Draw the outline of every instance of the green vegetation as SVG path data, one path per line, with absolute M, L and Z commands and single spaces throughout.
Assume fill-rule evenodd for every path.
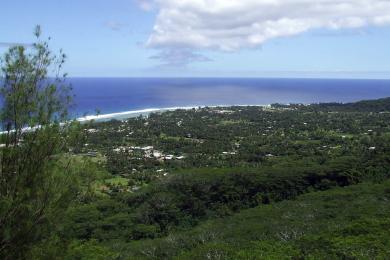
M 37 31 L 38 42 L 29 53 L 22 47 L 14 47 L 5 55 L 3 69 L 1 121 L 4 132 L 0 136 L 0 259 L 389 259 L 390 252 L 390 98 L 349 104 L 275 105 L 267 107 L 225 107 L 170 111 L 121 121 L 114 120 L 102 123 L 92 122 L 82 125 L 67 121 L 67 108 L 71 99 L 63 77 L 46 78 L 50 68 L 60 69 L 65 57 L 61 55 L 59 59 L 52 55 L 46 42 L 39 41 L 39 27 Z
M 296 258 L 319 259 L 356 258 L 361 259 L 372 258 L 385 259 L 390 253 L 390 235 L 388 231 L 390 227 L 390 206 L 388 202 L 390 181 L 380 184 L 361 184 L 345 188 L 336 188 L 331 190 L 306 194 L 295 200 L 285 201 L 268 205 L 262 205 L 252 209 L 245 210 L 230 217 L 208 221 L 189 231 L 174 232 L 163 238 L 152 240 L 148 240 L 131 243 L 125 252 L 133 258 L 137 257 L 189 259 L 207 259 L 208 254 L 213 259 L 286 259 Z
M 0 258 L 9 259 L 26 258 L 31 248 L 53 234 L 52 232 L 61 219 L 69 203 L 77 193 L 73 180 L 74 169 L 70 167 L 70 160 L 66 164 L 59 155 L 75 142 L 74 131 L 80 132 L 78 124 L 68 123 L 61 126 L 59 122 L 63 122 L 67 117 L 67 108 L 71 99 L 63 77 L 59 75 L 49 80 L 46 76 L 50 70 L 59 71 L 65 59 L 62 53 L 58 56 L 53 55 L 48 47 L 48 43 L 40 39 L 40 27 L 37 27 L 35 33 L 38 42 L 28 51 L 22 46 L 13 47 L 5 54 L 1 70 L 2 86 L 0 90 L 2 106 L 0 112 L 1 129 L 6 131 L 0 135 L 0 210 Z
M 97 156 L 106 158 L 100 165 L 114 176 L 102 181 L 109 189 L 103 190 L 104 198 L 97 196 L 86 203 L 75 205 L 68 213 L 61 237 L 68 241 L 76 241 L 86 247 L 97 246 L 109 254 L 114 253 L 113 259 L 318 259 L 345 259 L 386 258 L 389 254 L 389 213 L 388 192 L 389 188 L 390 114 L 382 109 L 390 99 L 364 102 L 364 110 L 353 104 L 338 105 L 330 104 L 254 107 L 204 108 L 188 110 L 180 110 L 126 120 L 92 124 L 88 125 L 86 143 L 80 152 L 84 154 L 93 151 Z M 72 255 L 72 249 L 68 247 L 64 251 Z

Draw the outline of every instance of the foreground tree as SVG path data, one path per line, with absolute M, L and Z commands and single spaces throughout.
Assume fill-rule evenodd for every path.
M 65 79 L 66 75 L 59 75 L 66 58 L 64 54 L 54 55 L 50 50 L 47 41 L 41 40 L 41 30 L 38 26 L 35 31 L 37 42 L 30 47 L 16 46 L 9 49 L 2 59 L 0 81 L 0 116 L 2 132 L 0 138 L 0 259 L 7 259 L 26 258 L 31 246 L 46 239 L 54 229 L 63 211 L 67 206 L 73 193 L 71 175 L 68 169 L 69 163 L 61 154 L 68 146 L 74 123 L 66 123 L 68 118 L 68 108 L 72 99 L 70 93 L 70 87 L 66 85 Z

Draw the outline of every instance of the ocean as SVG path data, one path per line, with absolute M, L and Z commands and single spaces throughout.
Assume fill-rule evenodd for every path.
M 368 99 L 390 97 L 390 80 L 363 80 L 341 79 L 294 79 L 238 78 L 70 78 L 69 81 L 72 85 L 75 96 L 72 117 L 80 117 L 84 115 L 94 115 L 98 109 L 101 114 L 109 114 L 127 111 L 136 111 L 141 110 L 180 107 L 215 106 L 246 105 L 265 105 L 275 103 L 296 103 L 351 102 Z

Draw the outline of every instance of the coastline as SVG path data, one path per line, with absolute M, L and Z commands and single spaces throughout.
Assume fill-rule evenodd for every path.
M 160 112 L 180 110 L 189 110 L 194 108 L 198 108 L 200 106 L 188 106 L 186 107 L 179 107 L 157 108 L 150 108 L 137 110 L 133 110 L 120 112 L 112 113 L 97 115 L 89 115 L 84 117 L 80 117 L 76 119 L 76 120 L 80 122 L 84 122 L 93 120 L 98 121 L 108 121 L 113 119 L 120 120 L 141 116 L 147 116 L 152 113 L 155 112 Z
M 202 106 L 188 106 L 178 107 L 156 108 L 150 108 L 137 110 L 133 110 L 120 112 L 103 114 L 99 115 L 88 115 L 83 117 L 79 117 L 74 120 L 78 121 L 83 123 L 91 121 L 100 122 L 104 122 L 112 120 L 124 120 L 140 116 L 147 116 L 152 113 L 157 112 L 155 113 L 160 113 L 169 111 L 182 110 L 188 110 L 207 107 L 212 108 L 227 108 L 235 106 L 242 107 L 252 106 L 255 107 L 266 107 L 270 105 L 204 105 Z M 31 131 L 36 129 L 41 126 L 37 126 L 35 127 L 29 127 L 23 128 L 23 131 Z M 0 135 L 8 133 L 6 131 L 1 131 L 2 129 L 0 127 Z
M 207 107 L 214 108 L 226 108 L 235 106 L 242 107 L 252 106 L 255 107 L 265 107 L 270 105 L 246 105 L 240 104 L 242 105 L 213 105 L 191 106 L 178 107 L 156 108 L 150 108 L 137 110 L 133 110 L 120 112 L 112 113 L 97 115 L 89 115 L 84 117 L 80 117 L 75 120 L 82 122 L 86 122 L 94 120 L 94 121 L 101 122 L 107 121 L 115 119 L 116 120 L 123 120 L 140 116 L 147 116 L 150 114 L 155 112 L 160 113 L 168 111 L 183 110 L 189 110 L 199 108 L 203 108 Z

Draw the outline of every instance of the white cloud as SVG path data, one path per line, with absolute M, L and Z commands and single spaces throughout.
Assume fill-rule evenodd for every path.
M 162 62 L 162 66 L 171 67 L 184 66 L 190 63 L 197 62 L 207 62 L 212 61 L 212 60 L 201 54 L 195 52 L 191 50 L 183 48 L 176 48 L 174 49 L 169 49 L 161 51 L 159 54 L 151 56 L 150 58 L 153 59 L 158 60 Z
M 333 30 L 349 28 L 357 28 L 369 25 L 390 25 L 390 0 L 149 0 L 140 1 L 144 7 L 154 6 L 158 7 L 158 14 L 153 31 L 145 45 L 149 47 L 166 49 L 175 48 L 194 49 L 198 50 L 205 49 L 228 51 L 236 51 L 243 48 L 256 48 L 268 40 L 279 37 L 293 36 L 312 29 L 325 28 Z

